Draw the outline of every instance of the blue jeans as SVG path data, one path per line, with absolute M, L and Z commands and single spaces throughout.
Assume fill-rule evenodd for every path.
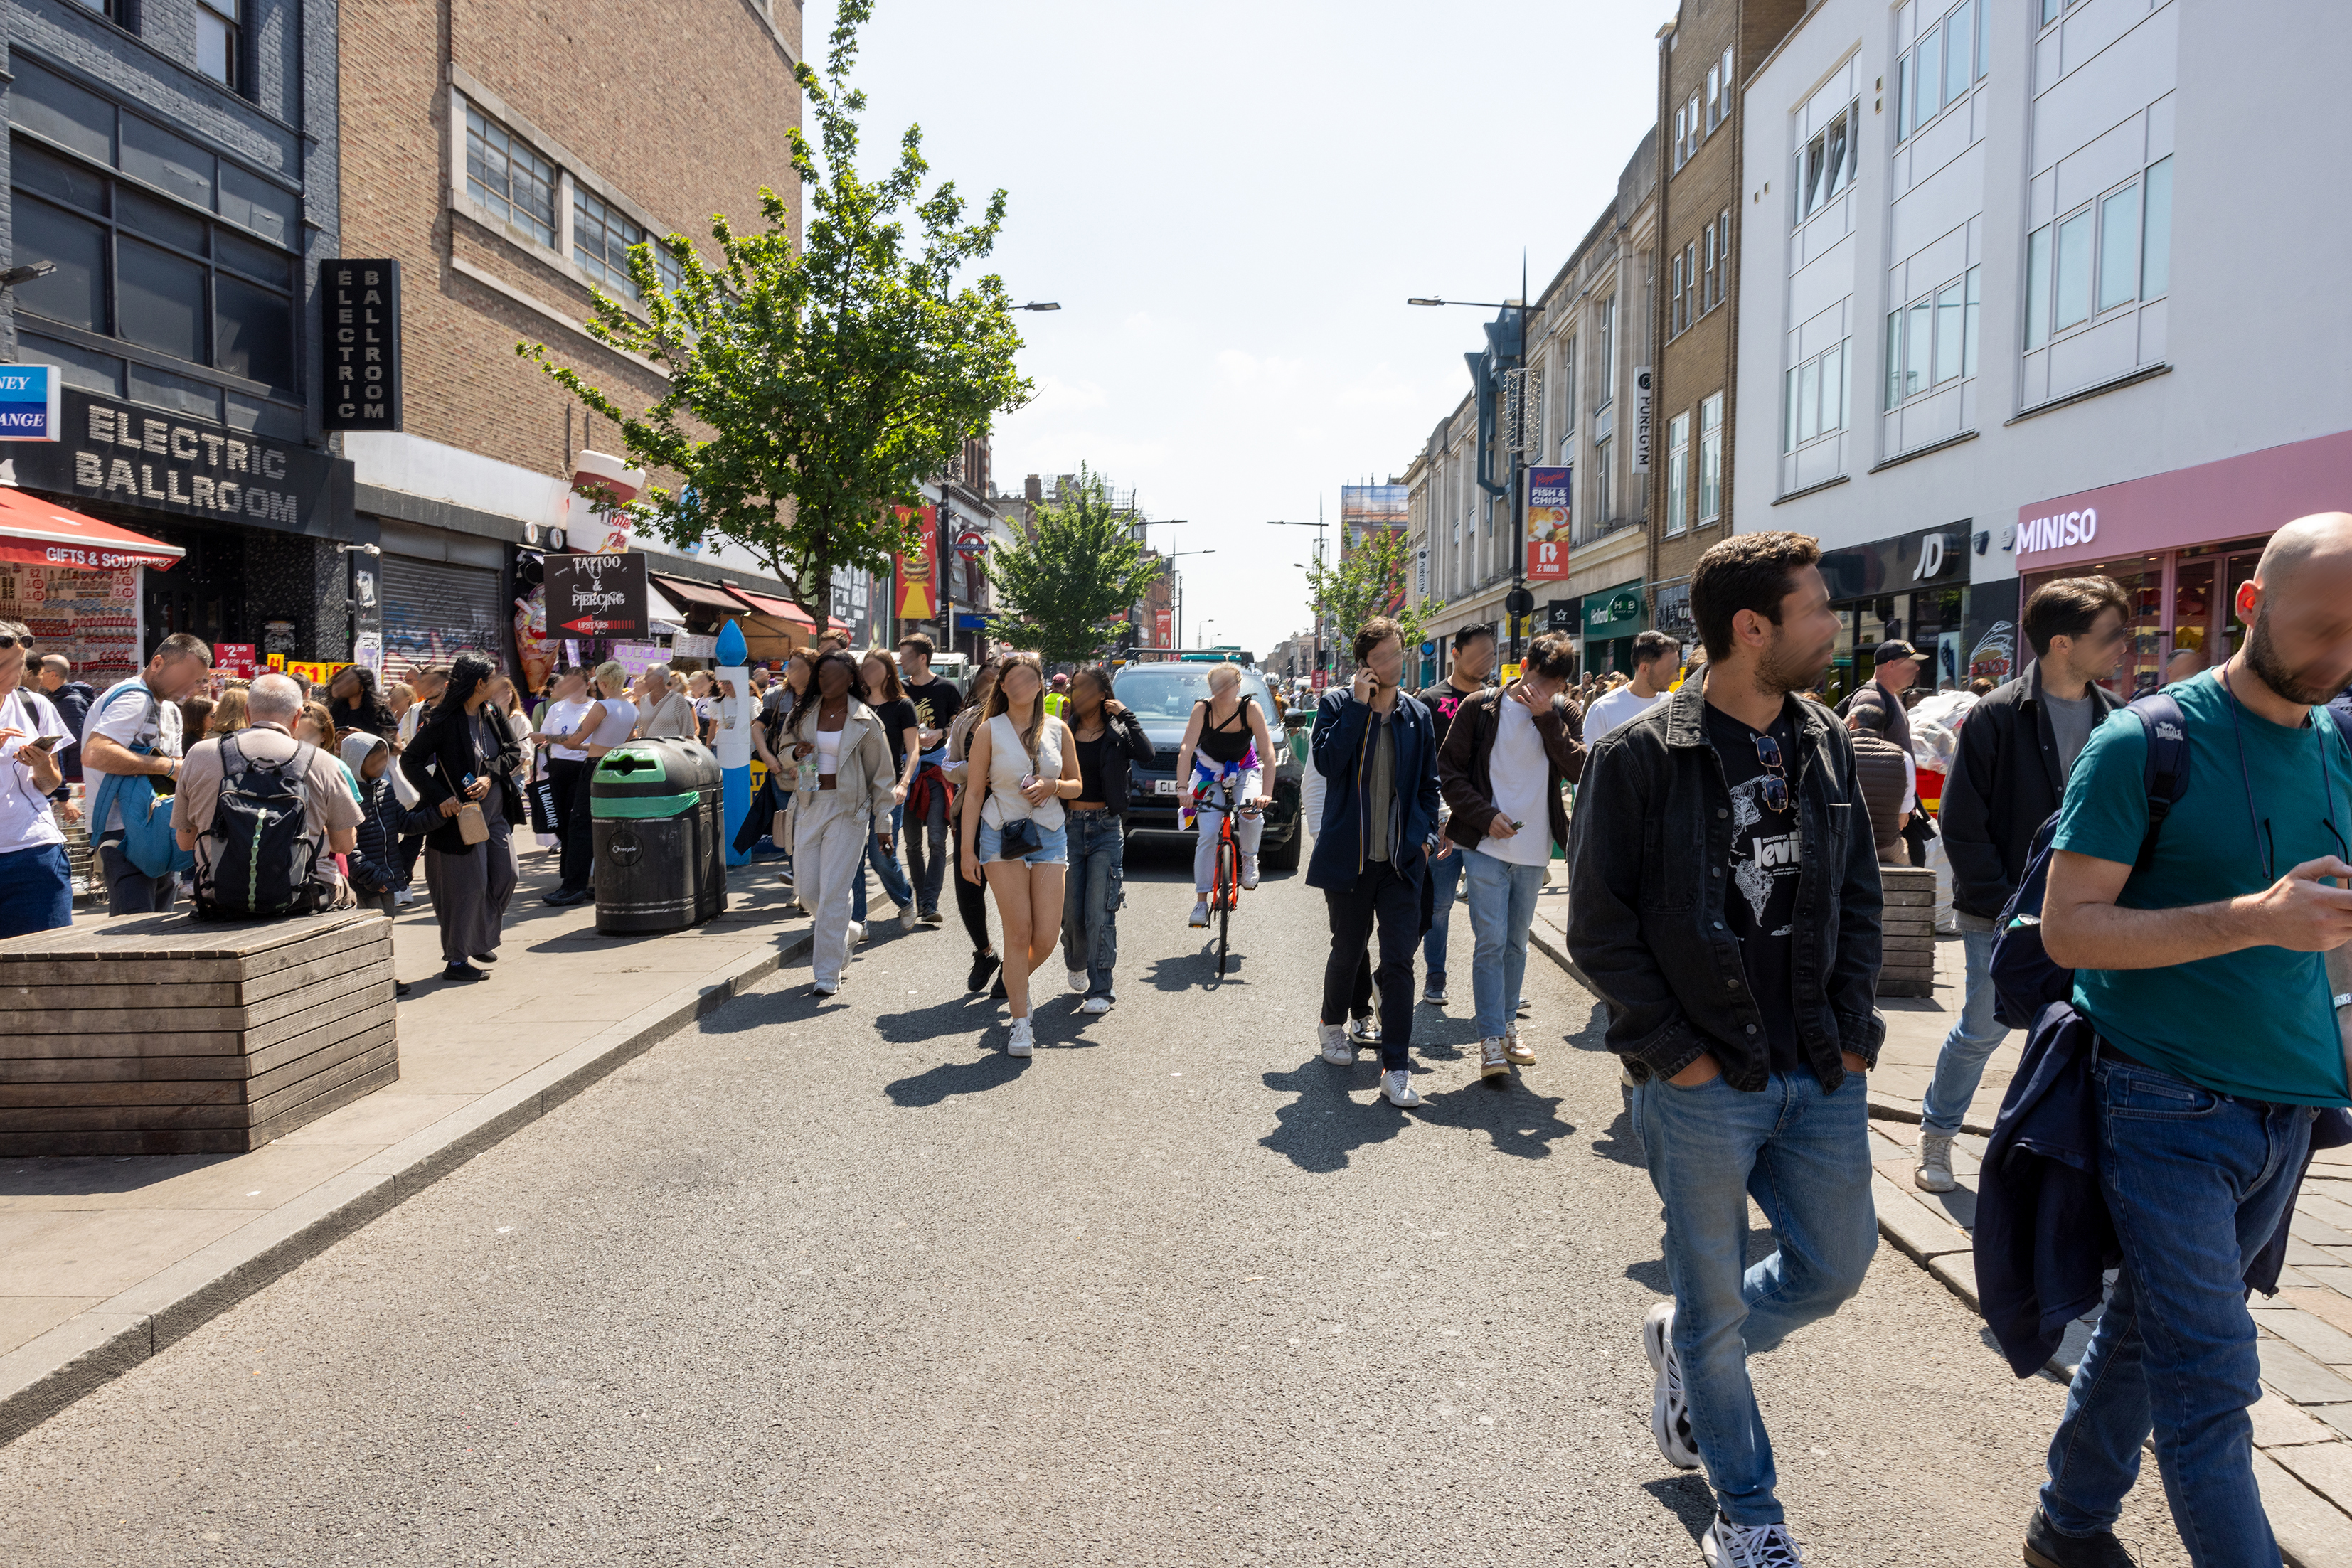
M 2094 1068 L 2099 1100 L 2101 1181 L 2123 1252 L 2118 1279 L 2071 1386 L 2066 1410 L 2051 1446 L 2041 1506 L 2062 1534 L 2085 1535 L 2111 1526 L 2137 1475 L 2143 1442 L 2152 1434 L 2165 1492 L 2182 1541 L 2196 1568 L 2275 1568 L 2281 1560 L 2252 1473 L 2249 1406 L 2260 1395 L 2255 1326 L 2246 1305 L 2243 1270 L 2275 1231 L 2307 1156 L 2314 1113 L 2306 1108 L 2241 1101 L 2212 1093 L 2172 1074 L 2108 1058 Z
M 1986 1061 L 2010 1033 L 1995 1018 L 1996 997 L 1988 968 L 1997 932 L 1964 931 L 1965 977 L 1962 1011 L 1941 1045 L 1936 1070 L 1923 1103 L 1923 1132 L 1948 1134 L 1959 1132 L 1967 1110 L 1980 1083 Z
M 903 906 L 913 903 L 912 888 L 896 853 L 897 838 L 903 824 L 904 806 L 894 806 L 891 814 L 891 829 L 894 838 L 892 850 L 886 852 L 880 844 L 878 832 L 868 840 L 866 860 L 880 877 L 884 892 L 893 906 Z M 863 925 L 867 915 L 866 881 L 862 865 L 854 880 L 853 921 Z
M 47 844 L 0 854 L 0 938 L 71 925 L 72 918 L 68 852 L 60 844 Z
M 1086 997 L 1115 1000 L 1113 972 L 1117 959 L 1116 914 L 1123 904 L 1123 827 L 1119 818 L 1106 811 L 1069 814 L 1066 825 L 1069 871 L 1066 883 L 1061 930 L 1066 969 L 1086 970 L 1090 977 Z
M 1475 943 L 1473 985 L 1476 1034 L 1482 1040 L 1502 1037 L 1512 1025 L 1522 987 L 1531 922 L 1546 871 L 1545 866 L 1518 864 L 1458 847 L 1446 862 L 1466 861 L 1467 899 Z
M 1836 1093 L 1825 1093 L 1810 1071 L 1771 1074 L 1761 1092 L 1741 1092 L 1720 1075 L 1695 1087 L 1678 1088 L 1654 1075 L 1633 1091 L 1633 1111 L 1649 1171 L 1665 1213 L 1664 1254 L 1676 1308 L 1672 1335 L 1684 1369 L 1694 1437 L 1722 1514 L 1746 1527 L 1783 1521 L 1771 1451 L 1747 1370 L 1747 1355 L 1776 1347 L 1791 1331 L 1827 1315 L 1858 1291 L 1877 1243 L 1867 1139 L 1867 1090 L 1863 1073 L 1849 1073 Z M 1779 1249 L 1745 1270 L 1750 1196 L 1770 1221 Z
M 1464 875 L 1465 853 L 1459 845 L 1445 860 L 1430 862 L 1426 868 L 1432 889 L 1432 924 L 1423 941 L 1423 955 L 1427 986 L 1442 985 L 1447 972 L 1447 935 L 1450 914 Z

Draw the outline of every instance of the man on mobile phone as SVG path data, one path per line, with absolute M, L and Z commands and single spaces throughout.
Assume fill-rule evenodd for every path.
M 2023 1548 L 2027 1563 L 2057 1568 L 2116 1562 L 2113 1526 L 2151 1435 L 2175 1523 L 2199 1563 L 2280 1563 L 2252 1464 L 2250 1406 L 2261 1395 L 2255 1324 L 2246 1307 L 2245 1271 L 2284 1218 L 2305 1165 L 2316 1108 L 2352 1104 L 2336 999 L 2324 956 L 2352 943 L 2352 755 L 2325 704 L 2352 678 L 2352 513 L 2305 517 L 2277 530 L 2231 607 L 2248 630 L 2243 647 L 2213 674 L 2170 688 L 2187 723 L 2188 791 L 2143 852 L 2148 826 L 2145 727 L 2118 719 L 2095 730 L 2068 779 L 2048 874 L 2042 928 L 2048 958 L 2075 970 L 2074 1008 L 2097 1033 L 2093 1069 L 2102 1190 L 2123 1259 L 2118 1277 L 2076 1374 Z
M 1466 866 L 1467 897 L 1474 940 L 1473 989 L 1483 1076 L 1507 1076 L 1512 1064 L 1532 1064 L 1535 1053 L 1522 1040 L 1514 1016 L 1524 974 L 1530 927 L 1554 842 L 1566 843 L 1568 829 L 1562 789 L 1581 778 L 1586 758 L 1580 712 L 1565 694 L 1577 664 L 1573 643 L 1563 634 L 1547 632 L 1533 640 L 1518 679 L 1500 690 L 1484 690 L 1461 703 L 1438 758 L 1441 787 L 1451 810 L 1445 830 Z

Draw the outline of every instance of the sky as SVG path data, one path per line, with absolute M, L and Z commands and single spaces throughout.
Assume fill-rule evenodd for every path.
M 1493 311 L 1407 308 L 1408 295 L 1496 302 L 1518 294 L 1523 257 L 1539 291 L 1613 195 L 1617 177 L 1655 114 L 1655 31 L 1675 14 L 1673 0 L 1255 0 L 1147 5 L 1139 0 L 876 0 L 854 80 L 869 94 L 862 157 L 869 173 L 887 165 L 906 125 L 919 124 L 932 173 L 980 202 L 996 187 L 1009 193 L 1006 223 L 991 262 L 1017 301 L 1058 300 L 1060 312 L 1018 315 L 1034 399 L 996 423 L 993 461 L 1000 487 L 1090 465 L 1154 518 L 1185 519 L 1147 537 L 1181 558 L 1186 645 L 1236 643 L 1262 655 L 1307 623 L 1305 572 L 1315 530 L 1265 526 L 1269 519 L 1337 519 L 1339 486 L 1397 476 L 1470 386 L 1464 361 Z M 807 0 L 804 45 L 820 71 L 835 14 L 833 0 Z

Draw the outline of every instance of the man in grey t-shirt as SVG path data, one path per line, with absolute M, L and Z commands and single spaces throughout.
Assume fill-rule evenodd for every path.
M 2088 691 L 2074 698 L 2061 697 L 2053 690 L 2046 675 L 2041 697 L 2048 711 L 2063 774 L 2068 775 L 2085 746 L 2099 714 Z

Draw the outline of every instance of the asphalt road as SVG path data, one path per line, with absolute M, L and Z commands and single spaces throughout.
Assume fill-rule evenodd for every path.
M 804 963 L 665 1045 L 0 1453 L 0 1560 L 11 1564 L 873 1563 L 1696 1563 L 1707 1493 L 1656 1455 L 1637 1324 L 1664 1287 L 1657 1213 L 1584 992 L 1540 956 L 1528 970 L 1540 1060 L 1503 1088 L 1477 1081 L 1466 1001 L 1421 1015 L 1423 1107 L 1407 1114 L 1377 1101 L 1370 1059 L 1350 1072 L 1320 1063 L 1310 1041 L 1324 944 L 1320 897 L 1291 876 L 1269 882 L 1237 915 L 1238 971 L 1217 986 L 1184 919 L 1188 857 L 1139 851 L 1123 922 L 1122 1002 L 1106 1019 L 1081 1019 L 1049 963 L 1034 1059 L 1003 1057 L 1000 1007 L 966 995 L 961 929 L 888 936 L 866 946 L 834 1004 L 806 1001 Z M 1889 1247 L 1857 1301 L 1755 1365 L 1792 1523 L 1813 1565 L 2012 1563 L 2063 1389 L 2010 1376 L 1960 1303 Z M 2149 1470 L 2123 1530 L 2148 1565 L 2185 1563 Z

